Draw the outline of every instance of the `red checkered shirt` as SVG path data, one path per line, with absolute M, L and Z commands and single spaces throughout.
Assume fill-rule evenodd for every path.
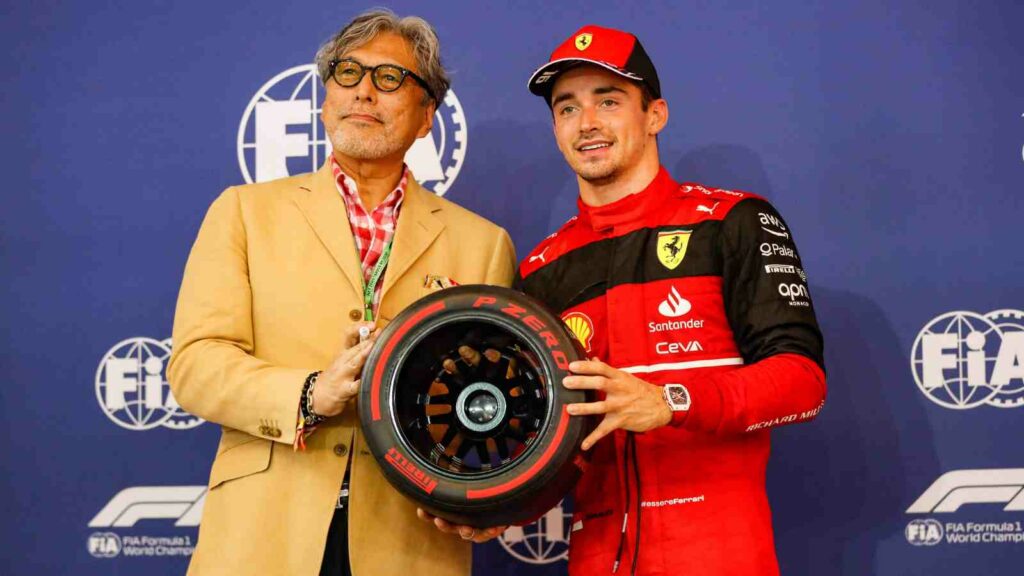
M 402 175 L 397 187 L 371 212 L 367 212 L 358 193 L 355 181 L 344 172 L 332 156 L 331 162 L 338 189 L 345 203 L 356 246 L 359 252 L 364 282 L 364 287 L 368 282 L 386 244 L 393 238 L 410 173 L 404 164 Z M 383 275 L 374 288 L 373 305 L 374 317 L 376 317 L 382 291 Z

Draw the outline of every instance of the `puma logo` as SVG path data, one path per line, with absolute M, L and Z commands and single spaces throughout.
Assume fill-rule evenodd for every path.
M 710 208 L 704 205 L 698 205 L 696 209 L 699 212 L 705 212 L 709 214 L 709 215 L 713 215 L 714 211 L 720 203 L 717 202 L 712 206 Z
M 545 247 L 543 251 L 538 255 L 532 256 L 528 259 L 528 263 L 532 263 L 536 260 L 540 260 L 541 262 L 546 263 L 545 254 L 549 247 Z

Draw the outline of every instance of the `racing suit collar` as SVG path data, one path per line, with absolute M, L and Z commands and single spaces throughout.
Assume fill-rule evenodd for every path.
M 600 206 L 590 206 L 584 203 L 581 197 L 577 197 L 577 203 L 580 222 L 590 227 L 597 232 L 614 232 L 616 227 L 633 223 L 643 220 L 660 206 L 664 200 L 664 194 L 678 189 L 679 184 L 674 181 L 665 168 L 661 166 L 656 176 L 643 190 L 626 196 L 612 203 Z

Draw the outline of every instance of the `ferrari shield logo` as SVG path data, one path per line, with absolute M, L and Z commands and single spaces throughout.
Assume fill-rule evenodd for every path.
M 684 259 L 691 233 L 690 231 L 680 230 L 659 232 L 657 243 L 657 255 L 660 263 L 670 270 L 674 270 Z
M 591 45 L 592 37 L 592 33 L 583 33 L 578 35 L 575 39 L 575 47 L 580 51 L 584 51 Z

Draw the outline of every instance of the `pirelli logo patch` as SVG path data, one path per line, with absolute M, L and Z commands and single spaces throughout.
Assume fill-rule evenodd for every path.
M 659 262 L 669 270 L 673 270 L 678 267 L 685 257 L 686 252 L 690 238 L 691 232 L 686 230 L 672 230 L 658 233 L 657 246 L 657 254 Z
M 385 461 L 410 480 L 417 486 L 422 489 L 428 494 L 432 493 L 438 484 L 437 481 L 420 470 L 393 447 L 392 446 L 384 456 Z

